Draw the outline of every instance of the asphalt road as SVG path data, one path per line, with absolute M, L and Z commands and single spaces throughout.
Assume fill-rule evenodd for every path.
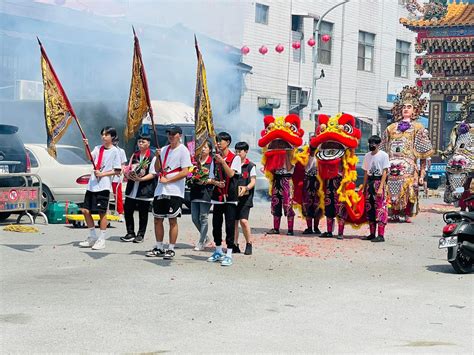
M 255 240 L 253 256 L 235 255 L 233 267 L 226 268 L 205 261 L 212 251 L 196 252 L 192 250 L 197 234 L 188 214 L 180 220 L 180 235 L 177 255 L 173 261 L 145 257 L 143 253 L 153 245 L 151 222 L 144 244 L 122 243 L 118 238 L 126 233 L 124 225 L 116 222 L 109 230 L 106 249 L 101 251 L 77 248 L 77 243 L 85 238 L 87 230 L 61 225 L 38 226 L 41 232 L 32 234 L 7 232 L 0 227 L 1 302 L 0 309 L 1 353 L 73 352 L 144 353 L 174 352 L 197 353 L 408 353 L 473 353 L 473 323 L 474 275 L 456 275 L 446 260 L 446 252 L 436 247 L 443 224 L 437 200 L 422 200 L 422 211 L 412 224 L 388 224 L 385 243 L 372 243 L 360 240 L 358 235 L 367 235 L 367 228 L 347 231 L 348 238 L 342 241 L 299 236 L 265 236 L 264 231 L 272 226 L 268 204 L 259 204 L 250 212 Z M 303 221 L 297 221 L 295 229 L 304 230 Z

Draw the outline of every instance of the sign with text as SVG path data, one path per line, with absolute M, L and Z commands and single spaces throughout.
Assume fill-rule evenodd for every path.
M 5 212 L 22 211 L 32 209 L 38 209 L 40 204 L 39 187 L 5 187 L 0 189 L 0 212 Z

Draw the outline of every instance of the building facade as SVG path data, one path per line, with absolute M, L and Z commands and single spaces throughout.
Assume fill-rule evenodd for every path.
M 417 33 L 416 48 L 419 55 L 415 60 L 416 71 L 420 76 L 416 83 L 426 92 L 430 93 L 429 114 L 430 118 L 429 131 L 438 158 L 438 150 L 445 150 L 449 143 L 450 133 L 455 124 L 461 120 L 461 104 L 474 89 L 474 1 L 465 2 L 451 2 L 446 6 L 433 7 L 431 3 L 419 9 L 423 14 L 417 18 L 403 18 L 399 21 L 409 29 Z

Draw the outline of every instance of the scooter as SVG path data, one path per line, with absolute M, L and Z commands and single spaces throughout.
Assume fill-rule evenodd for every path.
M 443 214 L 443 219 L 446 224 L 443 228 L 443 234 L 439 241 L 439 249 L 447 248 L 447 259 L 457 273 L 462 274 L 471 273 L 474 260 L 474 212 L 457 211 L 453 212 L 447 212 Z M 470 200 L 474 200 L 474 196 L 470 196 L 466 201 Z

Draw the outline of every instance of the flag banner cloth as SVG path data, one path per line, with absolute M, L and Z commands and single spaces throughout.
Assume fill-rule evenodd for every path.
M 143 119 L 149 114 L 153 123 L 153 114 L 148 92 L 148 88 L 141 52 L 138 38 L 134 32 L 134 52 L 132 68 L 132 77 L 128 104 L 127 123 L 124 135 L 126 140 L 128 140 L 134 136 L 140 127 Z
M 211 105 L 207 85 L 205 66 L 195 37 L 195 45 L 197 57 L 197 76 L 196 83 L 195 102 L 194 106 L 195 110 L 195 152 L 194 156 L 198 159 L 204 145 L 207 140 L 214 142 L 216 136 L 213 123 Z
M 55 72 L 50 62 L 42 45 L 39 41 L 41 52 L 41 65 L 44 89 L 44 112 L 47 135 L 47 149 L 49 154 L 55 158 L 57 157 L 56 146 L 57 143 L 65 133 L 73 118 L 77 119 L 71 105 Z

